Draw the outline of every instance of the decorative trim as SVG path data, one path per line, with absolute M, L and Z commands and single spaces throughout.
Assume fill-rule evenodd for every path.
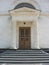
M 40 16 L 46 16 L 46 17 L 49 17 L 49 13 L 46 14 L 46 13 L 45 14 L 44 13 L 40 13 Z M 8 13 L 8 14 L 0 14 L 0 16 L 12 16 Z M 17 16 L 17 14 L 13 14 L 13 16 Z M 37 16 L 37 14 L 35 16 Z M 27 14 L 30 15 L 30 14 Z M 29 12 L 28 12 L 29 13 Z M 33 14 L 33 13 L 32 13 Z
M 40 13 L 40 16 L 44 16 L 49 17 L 49 13 L 45 14 L 47 13 Z
M 9 14 L 0 14 L 0 16 L 9 16 L 11 14 L 7 13 Z

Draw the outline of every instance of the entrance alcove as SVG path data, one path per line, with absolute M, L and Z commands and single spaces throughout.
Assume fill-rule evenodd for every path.
M 38 17 L 39 17 L 40 11 L 36 10 L 35 7 L 32 7 L 32 5 L 26 3 L 24 3 L 24 5 L 23 6 L 20 4 L 18 5 L 17 7 L 14 8 L 15 9 L 10 11 L 10 14 L 12 16 L 11 27 L 12 27 L 12 44 L 15 49 L 20 49 L 20 46 L 21 46 L 21 49 L 23 49 L 24 46 L 24 49 L 33 49 L 34 48 L 35 49 L 35 48 L 39 48 L 39 39 L 38 39 Z M 23 33 L 25 30 L 28 30 L 29 32 L 28 33 L 30 35 L 30 38 L 29 37 L 27 38 L 28 39 L 28 41 L 26 40 L 26 38 L 25 38 L 25 33 L 24 33 L 24 39 L 20 42 L 20 33 L 22 33 L 20 32 L 20 28 L 23 29 Z M 19 5 L 21 5 L 21 6 L 19 7 Z M 25 4 L 27 4 L 26 6 Z M 29 33 L 30 32 L 30 34 Z M 24 42 L 22 43 L 22 42 Z M 29 42 L 31 42 L 29 43 Z M 27 46 L 25 47 L 25 46 Z M 30 47 L 28 48 L 28 47 Z M 30 6 L 29 5 L 30 5 Z M 17 7 L 18 7 L 18 8 Z M 28 30 L 29 29 L 29 30 Z M 30 31 L 29 30 L 30 30 Z M 24 41 L 23 40 L 24 40 Z M 25 41 L 26 40 L 26 41 Z M 30 41 L 29 41 L 30 40 Z

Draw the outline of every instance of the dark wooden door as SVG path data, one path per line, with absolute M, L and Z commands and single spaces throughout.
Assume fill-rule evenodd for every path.
M 20 27 L 19 30 L 19 49 L 30 49 L 31 43 L 31 39 L 30 41 L 31 37 L 31 33 L 30 35 L 31 31 L 30 33 L 30 27 Z

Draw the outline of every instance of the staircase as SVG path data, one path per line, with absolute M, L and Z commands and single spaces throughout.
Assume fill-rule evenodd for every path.
M 18 64 L 27 64 L 40 63 L 49 63 L 49 54 L 39 49 L 27 50 L 16 50 L 12 49 L 14 50 L 6 50 L 2 53 L 0 53 L 0 63 L 5 63 Z

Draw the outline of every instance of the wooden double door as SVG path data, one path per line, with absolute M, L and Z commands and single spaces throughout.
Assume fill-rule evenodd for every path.
M 19 49 L 30 49 L 31 47 L 31 36 L 30 27 L 20 27 L 19 30 Z

